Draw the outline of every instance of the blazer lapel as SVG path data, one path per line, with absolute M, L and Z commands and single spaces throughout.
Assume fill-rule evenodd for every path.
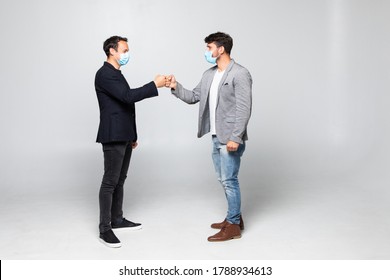
M 218 95 L 220 91 L 223 84 L 224 84 L 228 74 L 232 68 L 234 63 L 235 63 L 233 59 L 232 58 L 227 68 L 226 69 L 224 74 L 219 85 L 218 90 Z
M 202 113 L 205 109 L 206 105 L 208 102 L 209 95 L 211 86 L 215 73 L 217 70 L 217 66 L 215 66 L 215 68 L 210 73 L 207 77 L 206 84 L 206 88 L 204 88 L 208 91 L 204 93 L 205 95 L 204 102 L 201 102 L 200 104 Z
M 217 67 L 215 67 L 208 77 L 207 84 L 207 99 L 210 92 L 211 85 L 214 78 L 215 74 L 217 70 Z

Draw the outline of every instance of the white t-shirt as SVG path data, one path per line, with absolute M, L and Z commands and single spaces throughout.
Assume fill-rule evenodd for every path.
M 215 114 L 217 105 L 219 85 L 225 71 L 225 70 L 221 72 L 217 70 L 213 79 L 213 81 L 210 88 L 209 99 L 210 120 L 210 131 L 212 135 L 216 135 L 215 120 Z

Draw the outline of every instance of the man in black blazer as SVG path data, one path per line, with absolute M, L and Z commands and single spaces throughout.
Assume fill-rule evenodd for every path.
M 119 69 L 129 61 L 129 50 L 126 37 L 113 36 L 104 41 L 103 48 L 107 56 L 107 59 L 102 67 L 97 71 L 95 79 L 95 87 L 100 109 L 100 123 L 96 142 L 101 143 L 102 145 L 104 157 L 104 173 L 99 194 L 100 218 L 99 228 L 100 234 L 99 238 L 101 242 L 110 247 L 116 248 L 121 247 L 121 243 L 112 230 L 113 229 L 127 229 L 132 230 L 141 228 L 141 224 L 132 222 L 124 218 L 122 209 L 123 199 L 123 186 L 126 178 L 132 152 L 137 145 L 137 137 L 135 107 L 134 103 L 158 95 L 157 89 L 165 85 L 165 76 L 157 75 L 155 79 L 149 83 L 139 88 L 131 89 L 126 80 Z

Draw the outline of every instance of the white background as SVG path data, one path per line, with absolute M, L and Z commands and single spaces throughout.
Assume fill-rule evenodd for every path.
M 0 162 L 0 258 L 5 259 L 325 259 L 388 259 L 390 255 L 389 186 L 390 94 L 390 2 L 383 0 L 333 0 L 323 1 L 299 0 L 153 1 L 108 1 L 94 0 L 44 1 L 2 1 L 0 8 L 1 53 L 0 76 L 1 85 L 0 100 L 1 155 Z M 105 59 L 101 44 L 112 34 L 129 38 L 131 60 L 122 70 L 132 88 L 150 82 L 156 74 L 172 74 L 188 88 L 194 88 L 209 65 L 204 59 L 204 36 L 217 31 L 227 32 L 234 38 L 232 57 L 251 72 L 253 79 L 253 114 L 248 128 L 249 139 L 240 174 L 244 217 L 247 227 L 241 240 L 216 245 L 207 243 L 206 238 L 213 233 L 208 224 L 224 219 L 226 207 L 224 197 L 213 172 L 210 137 L 196 138 L 198 107 L 185 104 L 170 95 L 168 88 L 159 90 L 161 96 L 137 103 L 139 146 L 133 156 L 126 187 L 125 217 L 144 223 L 143 231 L 119 236 L 124 246 L 118 250 L 107 249 L 97 242 L 98 192 L 103 170 L 103 159 L 100 145 L 95 143 L 99 114 L 94 87 L 94 75 Z

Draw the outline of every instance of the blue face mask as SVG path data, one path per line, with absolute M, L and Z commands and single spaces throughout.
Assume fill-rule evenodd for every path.
M 120 60 L 119 58 L 118 63 L 122 66 L 127 64 L 129 60 L 130 56 L 129 57 L 129 52 L 124 53 L 120 54 Z
M 210 51 L 206 51 L 205 53 L 205 57 L 208 62 L 212 64 L 216 64 L 217 57 L 212 57 L 212 52 Z

